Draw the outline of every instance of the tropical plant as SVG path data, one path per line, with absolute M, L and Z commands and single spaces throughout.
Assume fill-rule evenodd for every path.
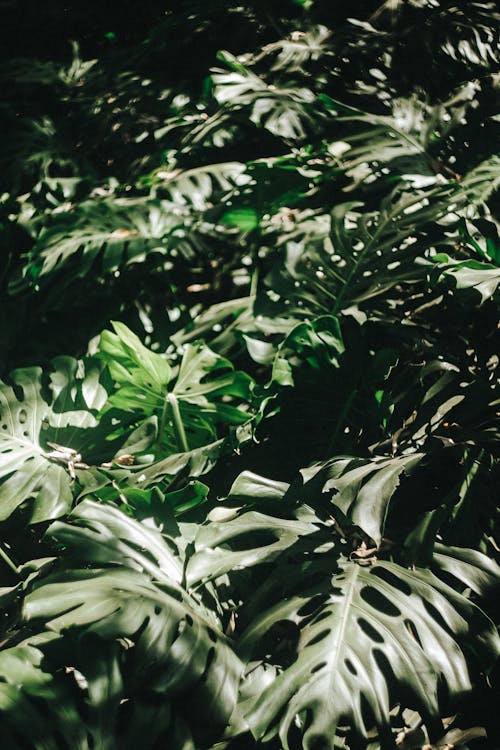
M 175 750 L 402 750 L 487 749 L 499 743 L 494 702 L 499 647 L 498 624 L 498 310 L 500 281 L 498 115 L 498 13 L 491 2 L 435 0 L 333 4 L 320 0 L 186 3 L 181 7 L 145 2 L 140 15 L 126 2 L 121 16 L 91 1 L 75 10 L 71 33 L 55 3 L 43 34 L 33 5 L 21 19 L 12 0 L 5 0 L 6 27 L 24 22 L 26 46 L 16 50 L 6 34 L 2 67 L 0 237 L 3 252 L 0 408 L 0 739 L 7 750 L 104 750 L 171 747 Z

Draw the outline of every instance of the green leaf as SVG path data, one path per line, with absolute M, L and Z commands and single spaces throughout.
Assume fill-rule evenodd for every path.
M 294 327 L 280 346 L 273 364 L 272 379 L 281 386 L 294 385 L 293 372 L 293 367 L 300 359 L 305 361 L 316 371 L 338 366 L 338 357 L 345 350 L 338 320 L 331 316 L 322 316 L 310 322 L 301 323 Z
M 20 291 L 35 280 L 39 283 L 49 276 L 64 269 L 69 278 L 82 278 L 92 271 L 94 262 L 99 258 L 104 272 L 111 273 L 126 265 L 144 262 L 147 252 L 166 253 L 166 239 L 179 226 L 179 218 L 167 202 L 122 199 L 111 202 L 88 202 L 80 204 L 77 211 L 55 216 L 54 222 L 41 231 L 33 250 L 29 255 L 23 278 L 13 280 L 11 286 L 12 292 Z
M 312 105 L 314 98 L 312 93 L 308 88 L 288 87 L 269 87 L 264 80 L 243 65 L 234 56 L 227 52 L 219 52 L 218 57 L 230 68 L 230 72 L 218 69 L 213 72 L 211 77 L 214 85 L 214 96 L 219 104 L 232 109 L 246 109 L 250 120 L 259 127 L 264 127 L 274 135 L 284 139 L 297 140 L 303 139 L 306 134 L 306 126 L 312 122 Z
M 183 589 L 183 562 L 174 540 L 128 517 L 116 509 L 85 501 L 74 511 L 70 523 L 56 522 L 48 533 L 66 548 L 66 564 L 39 583 L 24 601 L 24 615 L 33 626 L 41 624 L 65 638 L 76 633 L 86 637 L 94 634 L 110 644 L 118 639 L 129 639 L 131 643 L 129 665 L 135 680 L 147 686 L 153 695 L 167 699 L 189 697 L 189 711 L 196 709 L 200 724 L 199 735 L 204 733 L 203 720 L 210 721 L 210 727 L 225 724 L 235 704 L 241 666 L 215 618 L 198 599 Z
M 479 294 L 481 303 L 495 297 L 500 283 L 500 269 L 496 266 L 475 260 L 457 261 L 443 254 L 437 257 L 436 269 L 440 281 L 450 281 L 455 285 L 457 290 L 471 290 Z
M 256 691 L 252 702 L 246 711 L 246 719 L 256 738 L 262 738 L 277 726 L 283 746 L 289 748 L 289 735 L 298 717 L 308 716 L 307 724 L 300 722 L 303 748 L 310 750 L 322 742 L 326 747 L 336 734 L 341 723 L 347 722 L 360 735 L 366 737 L 374 724 L 378 727 L 382 741 L 390 742 L 389 710 L 403 690 L 430 727 L 439 726 L 438 687 L 444 681 L 452 695 L 459 695 L 471 688 L 464 653 L 457 647 L 456 640 L 468 641 L 470 618 L 474 617 L 481 638 L 485 639 L 492 654 L 499 648 L 492 625 L 473 604 L 425 571 L 410 572 L 392 563 L 381 562 L 368 569 L 354 563 L 339 562 L 339 568 L 333 576 L 324 568 L 324 579 L 313 589 L 289 592 L 271 608 L 259 614 L 243 633 L 239 643 L 239 653 L 249 658 L 264 644 L 272 628 L 290 622 L 298 635 L 291 661 L 271 683 Z M 397 693 L 393 692 L 395 680 L 398 686 Z
M 254 511 L 240 513 L 233 519 L 234 513 L 227 513 L 226 518 L 221 520 L 211 520 L 208 524 L 201 526 L 194 540 L 195 553 L 188 562 L 187 571 L 187 580 L 191 585 L 203 580 L 211 580 L 231 571 L 271 562 L 297 542 L 301 536 L 313 533 L 316 529 L 312 521 L 307 518 L 299 520 L 274 519 L 268 515 Z M 233 550 L 229 547 L 231 543 L 236 543 L 240 549 Z M 221 514 L 211 512 L 214 519 L 220 518 Z
M 491 602 L 495 602 L 495 595 L 500 587 L 500 571 L 496 562 L 480 552 L 470 549 L 450 546 L 439 543 L 435 545 L 433 563 L 438 571 L 443 571 L 453 576 L 459 585 L 468 586 L 480 597 L 489 597 Z
M 245 498 L 247 502 L 254 499 L 261 500 L 281 500 L 288 489 L 289 485 L 286 483 L 262 477 L 249 471 L 245 471 L 240 474 L 231 487 L 229 494 L 229 498 Z
M 249 232 L 259 226 L 259 219 L 255 210 L 251 208 L 235 208 L 224 212 L 220 220 L 224 224 L 236 226 L 243 232 Z
M 202 525 L 195 538 L 193 555 L 188 562 L 187 577 L 192 585 L 229 576 L 238 597 L 245 591 L 245 578 L 238 571 L 255 571 L 255 565 L 264 566 L 260 585 L 237 609 L 242 631 L 236 643 L 237 652 L 248 665 L 237 711 L 239 726 L 248 726 L 257 741 L 270 739 L 278 730 L 283 747 L 297 746 L 297 729 L 306 750 L 332 742 L 338 731 L 343 732 L 346 724 L 359 736 L 366 738 L 376 726 L 381 742 L 391 743 L 390 712 L 402 695 L 419 713 L 430 734 L 440 732 L 440 691 L 444 684 L 452 700 L 470 690 L 468 661 L 471 648 L 483 669 L 500 649 L 500 642 L 493 624 L 477 605 L 432 573 L 422 569 L 409 570 L 394 562 L 348 557 L 347 539 L 331 521 L 324 522 L 305 505 L 281 508 L 290 515 L 286 518 L 236 508 L 223 519 Z M 482 595 L 488 591 L 484 581 L 490 564 L 465 549 L 461 555 L 451 554 L 449 566 L 436 560 L 437 569 L 452 573 L 458 580 L 460 565 L 471 565 L 466 577 Z M 253 479 L 243 477 L 243 489 Z
M 30 522 L 37 523 L 58 517 L 70 509 L 72 502 L 72 481 L 69 469 L 70 451 L 81 456 L 75 460 L 82 461 L 82 454 L 92 441 L 90 436 L 97 425 L 96 415 L 106 398 L 106 391 L 101 382 L 101 369 L 95 361 L 88 361 L 84 374 L 77 374 L 78 363 L 70 358 L 59 357 L 54 360 L 48 387 L 43 381 L 41 368 L 27 368 L 14 371 L 10 378 L 12 385 L 0 382 L 0 453 L 2 457 L 0 465 L 0 519 L 6 519 L 20 506 L 27 502 Z M 62 443 L 62 450 L 52 448 L 51 443 Z
M 163 390 L 171 379 L 172 373 L 166 359 L 152 352 L 143 345 L 138 337 L 121 322 L 112 322 L 115 333 L 104 331 L 101 336 L 100 345 L 100 351 L 106 354 L 105 360 L 112 376 L 116 382 L 129 383 L 131 387 L 136 387 L 145 393 L 149 390 L 154 392 Z
M 417 453 L 409 455 L 387 458 L 360 459 L 352 458 L 336 458 L 318 468 L 314 467 L 300 472 L 305 480 L 304 490 L 308 498 L 311 494 L 326 493 L 330 498 L 332 505 L 340 509 L 344 516 L 352 523 L 357 525 L 379 546 L 383 535 L 385 523 L 391 500 L 400 482 L 401 475 L 410 473 L 424 459 L 425 453 Z
M 243 372 L 236 371 L 228 360 L 215 353 L 203 341 L 186 345 L 176 376 L 164 357 L 148 350 L 126 326 L 114 323 L 115 334 L 104 332 L 101 337 L 99 356 L 108 365 L 111 375 L 119 387 L 109 398 L 109 405 L 127 413 L 134 412 L 148 418 L 156 414 L 159 419 L 159 440 L 165 443 L 171 450 L 185 452 L 216 441 L 218 435 L 216 425 L 236 425 L 245 423 L 252 415 L 243 409 L 250 399 L 251 378 Z

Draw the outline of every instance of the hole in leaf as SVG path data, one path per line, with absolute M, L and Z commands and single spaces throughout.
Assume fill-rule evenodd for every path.
M 252 655 L 258 658 L 265 655 L 272 663 L 280 665 L 285 668 L 291 665 L 297 659 L 297 646 L 301 632 L 295 623 L 288 620 L 281 620 L 274 623 L 265 634 L 257 649 L 254 649 Z
M 210 628 L 207 628 L 207 632 L 210 639 L 213 643 L 216 643 L 217 641 L 217 636 L 215 632 Z
M 316 624 L 320 622 L 325 619 L 329 618 L 332 614 L 330 610 L 323 610 L 316 616 L 315 616 L 311 622 L 312 623 Z
M 424 600 L 423 603 L 426 610 L 441 627 L 444 631 L 453 636 L 453 632 L 444 619 L 440 612 L 428 601 Z
M 327 664 L 327 662 L 323 661 L 324 662 L 320 662 L 311 668 L 310 673 L 313 674 L 319 671 L 324 668 Z
M 276 536 L 270 531 L 249 531 L 238 535 L 231 540 L 231 548 L 236 551 L 242 551 L 258 547 L 266 547 L 276 542 Z
M 185 618 L 187 625 L 192 626 L 194 622 L 192 617 L 188 614 L 187 614 Z
M 418 643 L 421 648 L 422 644 L 420 638 L 418 634 L 418 631 L 414 623 L 410 620 L 405 618 L 404 623 L 406 628 L 414 640 Z
M 410 696 L 406 694 L 406 690 L 404 685 L 401 685 L 400 681 L 396 679 L 394 672 L 386 655 L 382 650 L 377 648 L 373 650 L 373 655 L 376 663 L 383 675 L 388 689 L 391 703 L 395 702 L 398 700 L 411 700 Z
M 22 402 L 24 401 L 24 393 L 23 389 L 20 385 L 16 384 L 12 385 L 12 389 L 17 400 L 17 401 Z
M 358 624 L 362 631 L 372 640 L 377 643 L 383 643 L 384 639 L 382 635 L 364 618 L 358 618 Z
M 357 671 L 353 664 L 352 663 L 347 657 L 344 661 L 345 665 L 350 673 L 354 675 L 355 676 L 357 675 Z
M 299 713 L 294 721 L 289 724 L 287 732 L 287 746 L 291 748 L 301 748 L 303 745 L 302 739 L 305 732 L 312 722 L 312 713 L 310 708 Z M 276 722 L 280 721 L 285 712 L 286 705 L 276 714 Z M 239 750 L 239 746 L 233 749 L 235 750 Z M 250 747 L 244 749 L 246 750 L 250 750 Z M 252 742 L 252 749 L 254 746 Z
M 381 612 L 393 617 L 397 617 L 401 615 L 400 610 L 383 594 L 372 586 L 364 586 L 361 591 L 361 596 L 365 602 L 366 602 L 371 606 Z
M 314 735 L 308 738 L 309 742 L 308 747 L 312 750 L 330 750 L 331 745 L 329 741 L 324 737 L 320 735 Z
M 364 725 L 368 729 L 373 727 L 376 723 L 374 712 L 366 696 L 362 693 L 360 697 L 360 707 Z
M 226 366 L 224 367 L 220 367 L 213 370 L 208 373 L 201 378 L 200 381 L 201 384 L 208 384 L 217 380 L 222 377 L 231 373 L 231 368 Z
M 24 424 L 26 422 L 27 418 L 27 411 L 24 409 L 20 409 L 18 413 L 18 417 L 20 424 Z
M 328 636 L 330 632 L 330 629 L 325 629 L 321 631 L 305 644 L 306 648 L 307 647 L 311 646 L 319 642 Z
M 385 568 L 379 566 L 375 566 L 370 572 L 370 574 L 376 576 L 390 584 L 393 587 L 397 589 L 406 595 L 411 595 L 411 588 L 406 582 L 390 571 Z
M 205 668 L 204 679 L 206 679 L 208 671 L 209 671 L 210 667 L 214 660 L 215 656 L 215 648 L 211 647 L 208 652 L 207 657 Z
M 299 617 L 306 617 L 317 612 L 320 608 L 327 600 L 327 596 L 323 594 L 318 594 L 314 596 L 307 602 L 296 612 Z

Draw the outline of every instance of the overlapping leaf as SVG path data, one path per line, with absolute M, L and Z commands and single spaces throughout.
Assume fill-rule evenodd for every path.
M 10 383 L 1 383 L 0 391 L 0 518 L 6 519 L 20 506 L 27 502 L 30 521 L 34 523 L 57 517 L 70 509 L 72 500 L 71 477 L 68 471 L 68 458 L 50 446 L 51 441 L 78 453 L 85 448 L 87 430 L 97 426 L 96 415 L 105 402 L 107 393 L 101 381 L 101 368 L 96 360 L 86 363 L 86 370 L 77 376 L 78 363 L 70 358 L 60 356 L 54 362 L 49 381 L 44 383 L 41 368 L 20 369 L 12 373 Z
M 183 208 L 174 204 L 160 201 L 123 198 L 114 201 L 88 202 L 81 204 L 75 209 L 55 216 L 51 225 L 43 228 L 27 260 L 23 278 L 13 281 L 11 288 L 13 292 L 19 291 L 27 284 L 40 283 L 43 279 L 71 264 L 71 273 L 78 279 L 88 274 L 98 258 L 104 273 L 111 273 L 127 265 L 144 262 L 148 253 L 155 252 L 165 256 L 168 247 L 177 244 L 184 238 L 184 231 L 176 238 L 175 233 L 182 223 Z
M 424 458 L 423 452 L 389 458 L 360 459 L 352 458 L 337 458 L 319 467 L 315 467 L 301 471 L 305 480 L 304 491 L 305 497 L 309 497 L 310 493 L 325 494 L 331 501 L 332 505 L 339 509 L 348 520 L 358 526 L 379 545 L 383 535 L 384 527 L 391 500 L 402 476 L 411 472 Z
M 136 716 L 135 712 L 148 693 L 153 705 L 146 713 L 156 734 L 151 740 L 152 748 L 169 725 L 172 733 L 177 720 L 159 708 L 160 702 L 188 699 L 189 707 L 184 713 L 186 719 L 195 705 L 199 723 L 195 732 L 198 737 L 209 737 L 215 726 L 224 726 L 235 704 L 241 665 L 222 632 L 216 618 L 183 588 L 183 558 L 172 536 L 164 538 L 158 529 L 142 525 L 115 509 L 84 501 L 71 517 L 71 523 L 56 523 L 48 532 L 66 547 L 65 561 L 37 585 L 25 600 L 24 613 L 29 623 L 59 634 L 59 639 L 48 643 L 48 658 L 61 658 L 60 650 L 73 662 L 65 665 L 77 670 L 77 684 L 88 692 L 88 730 L 109 749 L 124 736 L 124 748 L 133 746 L 121 727 L 120 706 L 130 690 L 143 694 L 132 716 L 125 719 L 136 742 L 145 717 Z M 20 724 L 18 712 L 23 705 L 36 719 L 31 727 L 22 731 L 36 741 L 41 730 L 50 738 L 54 731 L 51 721 L 61 707 L 56 701 L 62 700 L 66 717 L 62 734 L 69 743 L 70 718 L 80 724 L 81 699 L 76 696 L 73 703 L 64 681 L 51 679 L 45 672 L 38 645 L 45 652 L 43 637 L 33 639 L 33 644 L 5 651 L 0 660 L 0 674 L 7 685 L 3 690 L 3 710 L 11 725 Z M 20 660 L 24 660 L 24 672 L 31 672 L 30 679 L 23 679 L 23 692 L 17 696 Z M 47 702 L 48 716 L 39 713 L 30 700 L 36 695 Z M 82 730 L 80 747 L 86 748 L 87 731 Z M 73 726 L 74 737 L 78 736 L 78 728 Z M 173 523 L 170 532 L 178 534 Z
M 470 637 L 470 621 L 473 620 L 488 654 L 498 652 L 497 636 L 491 622 L 470 602 L 425 571 L 410 572 L 388 562 L 381 562 L 370 568 L 364 568 L 354 562 L 340 563 L 334 573 L 329 566 L 317 565 L 325 577 L 316 587 L 286 597 L 258 616 L 243 633 L 239 644 L 240 652 L 250 657 L 260 642 L 264 642 L 271 629 L 288 622 L 296 626 L 297 640 L 291 664 L 282 670 L 275 680 L 255 697 L 253 705 L 247 709 L 246 718 L 256 737 L 263 737 L 277 725 L 284 748 L 290 747 L 289 738 L 298 716 L 305 749 L 309 750 L 320 745 L 329 746 L 341 723 L 347 722 L 364 737 L 377 724 L 382 742 L 390 742 L 389 711 L 398 694 L 404 690 L 432 730 L 439 726 L 438 687 L 444 682 L 453 696 L 468 690 L 470 685 L 466 660 L 456 641 L 467 643 Z M 393 693 L 395 680 L 398 693 Z
M 348 538 L 336 533 L 334 524 L 322 522 L 303 502 L 293 508 L 286 500 L 287 486 L 247 474 L 237 481 L 231 495 L 237 505 L 233 510 L 218 509 L 211 523 L 201 528 L 195 539 L 195 552 L 187 568 L 188 579 L 194 582 L 219 578 L 224 574 L 235 577 L 236 591 L 246 583 L 239 581 L 237 571 L 273 563 L 259 590 L 238 611 L 242 629 L 236 650 L 248 663 L 248 686 L 242 688 L 242 700 L 237 711 L 236 726 L 248 726 L 257 738 L 271 738 L 278 729 L 283 747 L 291 747 L 291 737 L 299 727 L 304 749 L 330 744 L 340 726 L 347 724 L 361 736 L 367 736 L 376 725 L 381 741 L 391 743 L 389 715 L 398 695 L 405 694 L 407 700 L 419 711 L 431 734 L 440 731 L 439 692 L 446 683 L 450 696 L 457 696 L 471 688 L 465 653 L 475 638 L 477 657 L 485 663 L 500 647 L 493 624 L 476 605 L 425 569 L 408 570 L 394 562 L 376 560 L 370 565 L 357 555 L 349 557 Z M 487 560 L 476 560 L 473 552 L 459 551 L 435 560 L 439 569 L 460 578 L 462 573 L 479 594 L 484 596 L 499 576 Z M 260 505 L 278 502 L 284 517 L 254 511 L 242 512 L 238 503 L 253 503 Z M 301 490 L 290 490 L 289 499 L 301 497 Z
M 159 439 L 181 451 L 197 448 L 217 439 L 216 424 L 236 425 L 244 423 L 252 415 L 242 408 L 249 401 L 251 379 L 242 372 L 235 371 L 230 362 L 218 355 L 202 342 L 187 345 L 175 375 L 165 358 L 146 349 L 135 335 L 124 324 L 114 323 L 116 333 L 106 332 L 101 336 L 100 356 L 108 364 L 112 376 L 119 387 L 109 400 L 111 405 L 123 411 L 132 411 L 145 416 L 157 415 L 159 419 Z

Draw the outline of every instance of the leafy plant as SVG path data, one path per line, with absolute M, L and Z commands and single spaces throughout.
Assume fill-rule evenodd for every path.
M 2 331 L 0 335 L 0 739 L 7 750 L 137 748 L 187 750 L 410 750 L 451 747 L 480 750 L 499 745 L 494 698 L 498 651 L 498 370 L 499 234 L 498 225 L 498 15 L 493 3 L 439 1 L 328 3 L 324 0 L 188 3 L 175 10 L 145 1 L 139 14 L 126 2 L 119 12 L 93 2 L 69 10 L 49 6 L 42 26 L 32 3 L 21 15 L 12 1 L 3 2 L 0 213 Z
M 43 383 L 41 368 L 18 369 L 11 374 L 11 384 L 1 383 L 0 437 L 2 457 L 0 495 L 0 517 L 5 520 L 17 508 L 26 502 L 29 506 L 28 518 L 32 524 L 50 520 L 63 514 L 71 508 L 72 499 L 70 465 L 81 460 L 80 452 L 95 443 L 95 434 L 98 422 L 96 416 L 106 400 L 107 392 L 102 383 L 101 368 L 96 360 L 89 360 L 77 375 L 78 363 L 69 357 L 58 357 L 53 364 L 53 369 Z
M 100 344 L 100 355 L 108 365 L 111 375 L 119 387 L 109 398 L 109 405 L 123 412 L 138 412 L 145 417 L 156 415 L 159 419 L 159 440 L 180 452 L 187 452 L 217 439 L 216 424 L 238 425 L 248 421 L 251 415 L 228 402 L 232 400 L 250 400 L 251 377 L 242 372 L 235 372 L 231 363 L 210 350 L 203 342 L 186 345 L 176 376 L 175 386 L 170 384 L 175 376 L 167 361 L 159 355 L 147 350 L 136 336 L 122 324 L 114 323 L 115 333 L 104 332 Z

